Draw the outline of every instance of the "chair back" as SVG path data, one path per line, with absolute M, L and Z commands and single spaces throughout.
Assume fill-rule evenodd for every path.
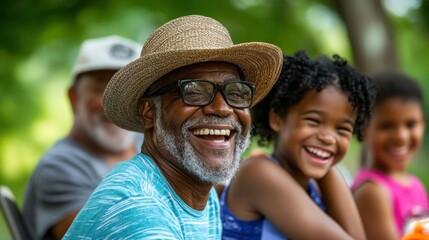
M 2 211 L 12 236 L 16 240 L 29 240 L 33 239 L 33 235 L 31 234 L 30 229 L 27 225 L 21 212 L 16 203 L 16 200 L 13 194 L 7 186 L 2 185 L 0 188 L 0 207 Z

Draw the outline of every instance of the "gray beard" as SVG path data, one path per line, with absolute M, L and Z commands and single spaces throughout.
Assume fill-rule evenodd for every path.
M 179 134 L 169 131 L 162 122 L 161 111 L 161 101 L 159 96 L 152 99 L 154 99 L 156 114 L 155 134 L 159 137 L 157 143 L 162 147 L 166 149 L 185 171 L 194 176 L 202 182 L 213 184 L 223 184 L 232 178 L 238 169 L 241 159 L 241 155 L 250 143 L 250 132 L 249 130 L 243 138 L 242 134 L 242 126 L 237 122 L 230 119 L 222 118 L 212 115 L 199 119 L 192 119 L 185 122 L 181 128 L 182 137 L 176 136 Z M 191 144 L 185 139 L 189 139 L 189 128 L 192 126 L 206 124 L 220 124 L 220 123 L 232 125 L 237 130 L 236 137 L 236 145 L 234 151 L 232 162 L 227 161 L 219 168 L 215 169 L 197 156 Z
M 100 112 L 95 113 L 91 116 L 89 116 L 83 102 L 79 102 L 78 112 L 75 116 L 77 123 L 81 125 L 92 140 L 100 147 L 106 150 L 111 152 L 118 153 L 124 151 L 134 144 L 136 136 L 136 133 L 121 128 L 112 124 L 111 126 L 105 126 L 103 123 L 104 113 Z

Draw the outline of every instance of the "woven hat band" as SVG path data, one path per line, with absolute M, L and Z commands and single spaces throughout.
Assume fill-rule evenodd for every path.
M 194 49 L 217 49 L 231 47 L 233 44 L 228 31 L 223 25 L 213 19 L 199 16 L 193 16 L 189 18 L 180 18 L 172 21 L 166 24 L 151 34 L 151 35 L 146 42 L 142 51 L 141 56 L 159 52 L 176 51 Z

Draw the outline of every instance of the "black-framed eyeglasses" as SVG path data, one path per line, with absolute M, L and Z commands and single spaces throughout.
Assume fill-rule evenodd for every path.
M 184 80 L 179 80 L 156 90 L 147 92 L 144 96 L 151 97 L 161 95 L 173 88 L 178 86 L 180 89 L 182 99 L 185 104 L 192 106 L 206 106 L 212 102 L 217 92 L 220 91 L 227 104 L 232 107 L 241 109 L 248 108 L 252 105 L 253 96 L 255 88 L 254 84 L 246 81 L 236 80 L 230 81 L 223 83 L 216 83 L 211 81 L 200 79 L 188 79 Z

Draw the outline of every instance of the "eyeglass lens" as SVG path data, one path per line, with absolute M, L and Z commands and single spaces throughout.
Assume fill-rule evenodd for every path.
M 243 82 L 229 82 L 222 84 L 215 84 L 217 83 L 201 80 L 182 80 L 181 88 L 183 100 L 186 104 L 190 105 L 199 106 L 203 106 L 208 104 L 213 101 L 216 93 L 220 90 L 225 100 L 231 107 L 240 108 L 245 108 L 250 107 L 252 101 L 253 93 L 251 87 L 247 83 Z

